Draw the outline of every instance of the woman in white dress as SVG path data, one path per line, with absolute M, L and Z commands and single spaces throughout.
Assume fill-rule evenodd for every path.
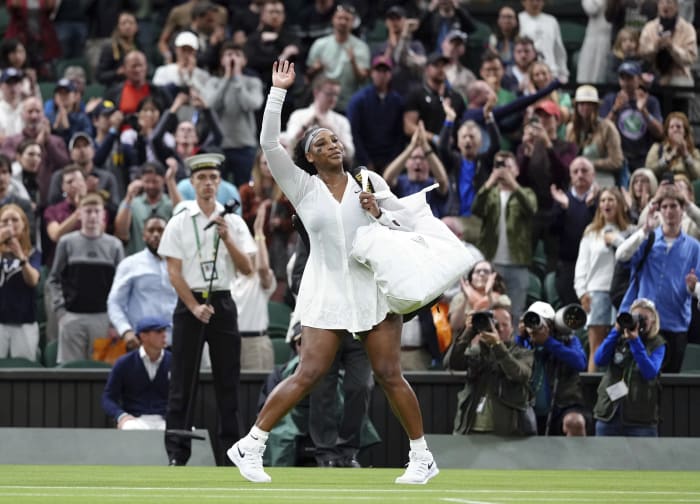
M 334 133 L 326 128 L 309 129 L 300 143 L 295 164 L 279 141 L 281 111 L 287 89 L 295 82 L 294 65 L 285 61 L 273 64 L 272 85 L 264 113 L 260 142 L 275 180 L 296 209 L 308 232 L 310 243 L 310 253 L 298 293 L 297 306 L 303 328 L 300 364 L 295 373 L 283 381 L 270 393 L 251 431 L 228 450 L 229 457 L 238 467 L 243 477 L 254 482 L 272 481 L 262 468 L 262 456 L 270 429 L 311 390 L 332 364 L 343 334 L 348 330 L 362 340 L 377 380 L 383 388 L 391 407 L 410 438 L 409 464 L 404 474 L 396 479 L 396 483 L 424 484 L 439 472 L 423 436 L 422 418 L 415 392 L 401 374 L 400 361 L 401 315 L 389 313 L 386 299 L 380 292 L 371 271 L 349 257 L 356 229 L 375 220 L 384 225 L 399 227 L 400 223 L 390 212 L 381 208 L 372 192 L 365 192 L 343 168 L 344 147 Z M 378 191 L 388 190 L 388 186 L 378 174 L 369 173 L 371 185 Z
M 577 83 L 604 83 L 606 79 L 606 73 L 610 50 L 611 25 L 605 18 L 606 0 L 582 0 L 582 6 L 588 17 L 588 21 L 583 42 L 580 51 L 577 68 Z

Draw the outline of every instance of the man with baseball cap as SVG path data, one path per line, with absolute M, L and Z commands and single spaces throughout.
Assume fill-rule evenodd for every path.
M 647 154 L 653 143 L 660 140 L 663 136 L 663 119 L 659 102 L 657 98 L 649 93 L 641 76 L 642 70 L 640 63 L 629 60 L 620 64 L 617 72 L 620 89 L 617 93 L 611 92 L 604 97 L 599 110 L 599 115 L 608 119 L 614 123 L 620 133 L 622 150 L 630 172 L 644 166 Z
M 22 129 L 21 103 L 23 96 L 22 91 L 24 75 L 22 71 L 9 67 L 0 73 L 0 135 L 14 135 L 20 133 Z
M 574 333 L 561 334 L 554 324 L 556 312 L 550 304 L 542 301 L 537 301 L 531 304 L 520 320 L 524 329 L 522 333 L 516 337 L 516 344 L 534 350 L 534 361 L 530 384 L 535 397 L 534 409 L 537 418 L 538 434 L 544 435 L 586 436 L 587 423 L 591 425 L 590 413 L 585 409 L 579 373 L 586 370 L 588 361 L 578 338 Z
M 252 255 L 257 252 L 257 247 L 244 220 L 233 213 L 224 213 L 224 207 L 216 201 L 217 190 L 221 180 L 220 170 L 225 156 L 215 153 L 207 153 L 189 157 L 185 161 L 191 172 L 190 179 L 196 194 L 196 200 L 183 202 L 180 208 L 167 224 L 158 249 L 158 255 L 165 257 L 170 280 L 179 298 L 173 314 L 172 350 L 173 358 L 170 390 L 166 420 L 168 429 L 189 430 L 193 425 L 186 425 L 191 383 L 197 377 L 198 363 L 196 358 L 204 342 L 208 342 L 218 408 L 220 428 L 215 450 L 223 461 L 224 451 L 238 439 L 238 388 L 240 372 L 240 350 L 241 342 L 237 324 L 237 309 L 230 293 L 230 287 L 236 271 L 248 276 L 253 270 Z M 191 453 L 191 439 L 170 433 L 164 439 L 170 465 L 186 465 Z
M 200 46 L 198 38 L 196 34 L 190 31 L 182 31 L 175 37 L 175 62 L 158 67 L 155 71 L 152 81 L 154 85 L 173 88 L 173 90 L 188 88 L 193 87 L 200 91 L 203 88 L 210 76 L 208 72 L 201 68 L 197 67 L 197 52 Z
M 384 169 L 401 151 L 401 146 L 404 140 L 403 129 L 403 99 L 392 87 L 392 70 L 394 65 L 391 58 L 381 54 L 373 57 L 370 73 L 371 83 L 360 90 L 351 97 L 347 110 L 347 115 L 351 126 L 353 142 L 355 146 L 355 159 L 358 164 L 366 166 L 371 170 L 382 174 Z
M 53 95 L 53 106 L 48 108 L 47 117 L 51 124 L 53 133 L 63 138 L 66 143 L 78 132 L 92 132 L 92 125 L 86 113 L 80 109 L 80 98 L 75 85 L 71 80 L 64 78 L 58 80 L 54 88 Z
M 166 409 L 168 394 L 170 369 L 172 356 L 166 348 L 166 330 L 171 325 L 169 319 L 157 316 L 144 316 L 136 323 L 136 332 L 140 345 L 138 349 L 128 353 L 117 360 L 109 375 L 102 397 L 102 407 L 106 414 L 115 419 L 118 430 L 164 430 Z
M 71 138 L 68 144 L 70 160 L 80 166 L 86 181 L 88 192 L 99 191 L 106 195 L 108 206 L 112 216 L 114 216 L 121 197 L 121 192 L 116 178 L 114 174 L 95 165 L 95 149 L 94 142 L 91 136 L 84 132 L 77 132 Z M 62 173 L 60 169 L 51 176 L 48 199 L 50 204 L 59 203 L 63 198 L 62 189 Z

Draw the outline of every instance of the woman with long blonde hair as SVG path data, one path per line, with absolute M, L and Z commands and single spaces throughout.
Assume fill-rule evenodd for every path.
M 601 191 L 597 210 L 592 221 L 584 231 L 579 248 L 574 277 L 574 288 L 583 308 L 588 314 L 588 331 L 589 351 L 588 372 L 595 372 L 595 365 L 593 359 L 595 352 L 607 335 L 614 321 L 614 310 L 610 296 L 610 290 L 615 264 L 615 249 L 634 229 L 628 219 L 625 200 L 620 190 L 615 187 L 608 187 Z
M 29 221 L 23 210 L 17 204 L 7 204 L 0 208 L 0 286 L 0 358 L 19 357 L 35 360 L 39 341 L 39 331 L 36 310 L 36 287 L 39 281 L 41 257 L 40 253 L 32 248 Z

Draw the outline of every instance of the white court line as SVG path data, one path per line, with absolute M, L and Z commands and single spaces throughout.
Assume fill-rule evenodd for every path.
M 5 489 L 12 490 L 75 490 L 147 492 L 149 491 L 182 492 L 295 492 L 299 493 L 306 492 L 319 493 L 323 492 L 348 493 L 357 493 L 357 488 L 335 488 L 331 487 L 313 488 L 296 487 L 292 488 L 275 487 L 270 485 L 260 485 L 252 484 L 241 487 L 140 487 L 124 486 L 57 486 L 35 485 L 0 485 L 0 493 Z M 363 493 L 395 493 L 399 492 L 415 494 L 420 493 L 495 494 L 529 494 L 536 495 L 545 494 L 549 495 L 568 494 L 579 491 L 589 495 L 640 495 L 659 496 L 663 495 L 694 496 L 700 497 L 700 491 L 678 491 L 672 490 L 664 491 L 628 490 L 591 490 L 584 488 L 573 488 L 566 490 L 501 489 L 497 488 L 485 489 L 466 488 L 462 489 L 439 489 L 404 487 L 397 484 L 395 488 L 387 489 L 362 489 Z
M 305 492 L 320 493 L 330 492 L 341 493 L 357 493 L 357 488 L 334 488 L 330 487 L 316 488 L 306 488 L 302 487 L 286 488 L 250 484 L 243 487 L 140 487 L 122 486 L 58 486 L 36 485 L 0 485 L 0 496 L 4 490 L 45 490 L 98 491 L 102 492 L 108 491 L 148 492 L 153 491 L 176 492 L 278 492 L 294 492 L 301 493 Z M 675 496 L 696 496 L 700 498 L 700 491 L 678 491 L 672 490 L 664 491 L 628 490 L 591 490 L 583 488 L 574 488 L 563 490 L 497 489 L 499 488 L 485 489 L 466 488 L 462 489 L 439 489 L 404 487 L 397 485 L 396 488 L 386 489 L 362 489 L 363 493 L 395 493 L 399 492 L 415 494 L 420 493 L 495 494 L 526 494 L 537 495 L 568 494 L 579 491 L 584 492 L 588 495 L 640 495 L 659 496 L 664 495 Z
M 482 501 L 478 501 L 462 499 L 450 498 L 444 498 L 440 499 L 440 500 L 448 502 L 452 502 L 462 504 L 495 504 L 497 503 Z

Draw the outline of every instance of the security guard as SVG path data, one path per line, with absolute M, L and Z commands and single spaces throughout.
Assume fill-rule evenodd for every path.
M 168 223 L 158 249 L 158 254 L 166 258 L 170 280 L 179 298 L 173 314 L 172 355 L 171 375 L 166 424 L 167 429 L 191 429 L 191 425 L 185 425 L 187 408 L 190 398 L 190 388 L 194 373 L 200 368 L 195 359 L 203 340 L 208 342 L 219 415 L 218 422 L 219 447 L 223 450 L 238 440 L 238 391 L 240 372 L 240 338 L 237 326 L 237 310 L 230 293 L 230 285 L 236 271 L 247 274 L 253 271 L 252 255 L 258 249 L 244 221 L 234 214 L 221 215 L 224 207 L 216 201 L 217 190 L 221 180 L 220 171 L 224 158 L 222 154 L 208 153 L 193 156 L 184 160 L 191 172 L 191 182 L 196 194 L 196 200 L 185 202 Z M 165 443 L 170 465 L 186 465 L 191 453 L 191 439 L 166 433 Z M 215 221 L 216 225 L 204 230 L 209 221 Z M 201 339 L 202 324 L 206 325 Z

